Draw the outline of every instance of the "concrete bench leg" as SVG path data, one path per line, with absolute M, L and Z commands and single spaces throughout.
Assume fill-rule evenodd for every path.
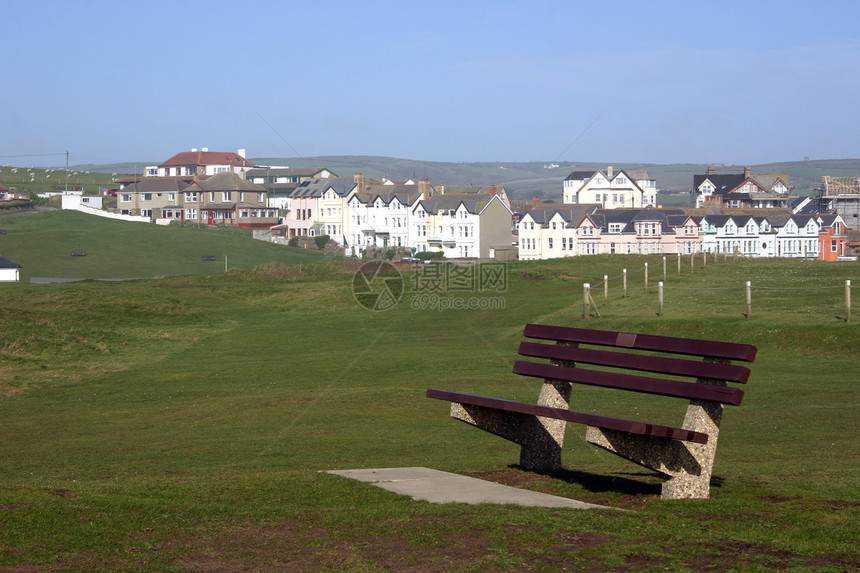
M 566 425 L 566 421 L 465 404 L 451 403 L 451 417 L 462 421 L 520 445 L 521 449 L 519 466 L 524 469 L 541 471 L 561 469 L 561 455 Z M 569 408 L 571 383 L 546 380 L 543 385 L 537 404 L 558 408 Z
M 586 433 L 586 441 L 638 464 L 666 475 L 669 479 L 662 485 L 662 498 L 667 499 L 707 499 L 718 438 L 723 406 L 712 402 L 691 401 L 682 428 L 708 434 L 708 444 L 700 444 L 589 427 Z

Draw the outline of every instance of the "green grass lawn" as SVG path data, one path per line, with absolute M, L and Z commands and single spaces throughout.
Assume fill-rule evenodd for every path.
M 848 571 L 860 567 L 860 553 L 852 543 L 860 535 L 857 422 L 860 417 L 856 371 L 860 342 L 856 324 L 843 321 L 843 281 L 857 278 L 857 265 L 782 261 L 723 261 L 667 271 L 664 314 L 656 316 L 656 282 L 662 278 L 660 257 L 595 257 L 509 265 L 503 292 L 455 292 L 454 297 L 501 297 L 505 307 L 494 311 L 417 309 L 418 294 L 409 285 L 400 303 L 384 313 L 365 310 L 352 298 L 352 267 L 330 261 L 285 268 L 256 253 L 245 268 L 199 275 L 199 253 L 218 250 L 202 240 L 193 247 L 179 247 L 188 256 L 185 276 L 129 283 L 0 284 L 0 571 L 356 570 L 485 571 L 631 570 Z M 760 347 L 742 406 L 726 408 L 709 501 L 663 501 L 656 475 L 584 443 L 582 427 L 569 426 L 562 472 L 551 476 L 519 471 L 517 446 L 448 418 L 448 404 L 423 397 L 429 387 L 535 401 L 541 382 L 512 375 L 511 368 L 526 321 L 747 342 Z M 585 511 L 481 505 L 431 504 L 320 472 L 328 469 L 421 466 L 483 477 L 631 511 Z M 679 425 L 685 408 L 619 393 L 611 396 L 575 387 L 576 408 L 626 416 L 664 417 Z M 582 319 L 582 283 L 590 282 L 602 318 Z M 233 232 L 199 231 L 212 240 L 252 241 Z M 745 318 L 744 282 L 754 283 L 753 313 Z M 49 257 L 33 247 L 25 259 L 50 270 Z M 150 270 L 165 254 L 160 242 L 144 259 Z M 189 229 L 153 228 L 152 243 L 171 233 Z M 621 296 L 621 269 L 628 268 L 628 297 Z M 113 234 L 104 250 L 129 248 Z M 645 291 L 643 263 L 649 261 L 652 282 Z M 106 265 L 99 272 L 121 275 L 131 271 Z M 609 300 L 603 300 L 602 276 L 610 277 Z
M 215 273 L 227 268 L 249 268 L 273 263 L 294 264 L 322 260 L 322 252 L 282 246 L 252 239 L 250 229 L 171 224 L 166 226 L 110 220 L 74 211 L 52 211 L 52 212 L 0 217 L 0 228 L 7 230 L 0 237 L 0 254 L 21 265 L 21 280 L 26 282 L 35 277 L 99 279 L 120 278 L 144 278 Z M 87 256 L 70 256 L 72 251 L 85 252 Z M 203 261 L 202 256 L 216 256 L 215 261 Z

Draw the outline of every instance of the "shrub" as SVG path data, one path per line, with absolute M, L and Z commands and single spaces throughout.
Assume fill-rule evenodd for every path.
M 322 235 L 314 238 L 316 244 L 319 249 L 323 250 L 330 240 L 330 236 L 326 235 Z

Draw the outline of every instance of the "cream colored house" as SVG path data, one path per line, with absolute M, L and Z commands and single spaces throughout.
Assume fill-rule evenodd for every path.
M 563 181 L 563 204 L 597 204 L 606 209 L 655 207 L 657 203 L 657 193 L 656 182 L 644 169 L 615 171 L 610 164 L 605 171 L 597 170 L 575 170 Z

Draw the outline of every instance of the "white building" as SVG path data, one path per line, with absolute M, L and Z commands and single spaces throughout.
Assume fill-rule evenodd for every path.
M 657 194 L 656 181 L 644 170 L 620 170 L 616 172 L 610 164 L 605 171 L 575 170 L 563 181 L 563 204 L 597 204 L 606 209 L 623 208 L 638 208 L 653 207 L 657 205 Z
M 245 158 L 246 153 L 245 149 L 239 149 L 237 153 L 230 152 L 210 151 L 205 147 L 199 150 L 195 148 L 188 152 L 180 152 L 164 162 L 156 166 L 146 166 L 145 171 L 145 177 L 188 177 L 209 176 L 228 171 L 234 171 L 243 177 L 245 172 L 258 165 Z
M 18 264 L 0 255 L 0 282 L 18 282 L 20 278 L 19 271 L 22 267 Z

